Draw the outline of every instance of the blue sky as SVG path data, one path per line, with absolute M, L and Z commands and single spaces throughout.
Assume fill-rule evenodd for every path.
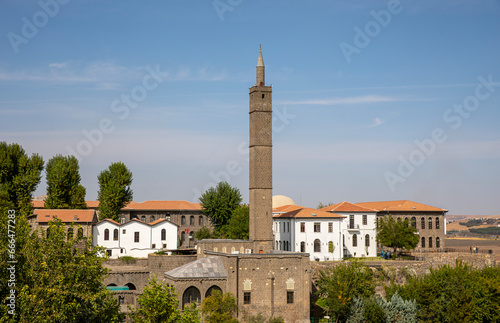
M 248 89 L 254 82 L 259 47 L 262 43 L 267 84 L 273 84 L 274 132 L 273 178 L 274 194 L 287 195 L 303 206 L 316 207 L 319 202 L 354 202 L 407 199 L 448 209 L 450 214 L 500 214 L 500 126 L 500 1 L 372 1 L 251 1 L 247 0 L 185 1 L 79 1 L 59 0 L 25 1 L 3 0 L 0 5 L 0 140 L 21 144 L 29 154 L 40 153 L 46 162 L 56 154 L 78 154 L 83 184 L 87 189 L 87 199 L 97 198 L 97 174 L 115 161 L 123 161 L 134 173 L 134 201 L 161 199 L 197 201 L 199 194 L 218 180 L 227 180 L 241 191 L 248 202 Z M 35 195 L 45 194 L 46 184 L 44 178 Z

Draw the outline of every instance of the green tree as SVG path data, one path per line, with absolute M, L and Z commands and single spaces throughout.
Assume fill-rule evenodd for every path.
M 121 162 L 117 162 L 111 164 L 107 169 L 101 172 L 98 176 L 99 189 L 98 193 L 99 207 L 100 212 L 99 216 L 101 220 L 108 218 L 118 221 L 121 208 L 125 207 L 125 204 L 131 201 L 133 197 L 133 193 L 130 187 L 132 183 L 132 172 Z
M 214 290 L 209 297 L 207 297 L 203 300 L 201 308 L 206 323 L 229 323 L 238 322 L 234 316 L 237 311 L 238 307 L 236 299 L 230 292 L 223 293 L 218 290 Z
M 48 161 L 46 168 L 47 190 L 47 198 L 45 202 L 45 208 L 50 209 L 83 209 L 87 207 L 85 201 L 86 189 L 80 184 L 81 178 L 79 171 L 79 167 L 78 160 L 73 156 L 67 156 L 57 155 Z
M 223 227 L 223 231 L 228 239 L 249 239 L 249 205 L 242 205 L 235 209 L 227 225 Z
M 419 236 L 416 229 L 412 226 L 409 225 L 408 219 L 401 221 L 397 220 L 390 214 L 379 219 L 378 224 L 376 241 L 387 247 L 393 248 L 395 256 L 398 249 L 403 249 L 410 250 L 415 248 L 419 241 Z
M 214 231 L 207 227 L 203 227 L 196 231 L 194 235 L 195 239 L 199 240 L 208 239 L 217 239 L 222 238 L 222 236 L 221 232 L 217 231 Z
M 175 291 L 175 287 L 162 283 L 154 277 L 152 277 L 144 288 L 143 292 L 137 299 L 139 306 L 136 310 L 132 312 L 131 317 L 136 323 L 178 323 L 176 322 L 195 323 L 200 322 L 200 316 L 195 304 L 185 308 L 182 314 L 179 308 L 178 294 Z
M 227 224 L 236 208 L 240 205 L 242 198 L 239 189 L 233 187 L 226 182 L 219 182 L 215 188 L 211 187 L 201 195 L 200 200 L 202 207 L 202 213 L 206 215 L 214 226 L 216 231 L 220 231 L 223 226 Z
M 8 282 L 11 278 L 6 268 L 12 264 L 6 264 L 8 244 L 3 241 L 0 245 L 1 262 L 0 285 L 2 304 L 0 308 L 0 321 L 25 322 L 119 322 L 124 318 L 119 313 L 119 304 L 103 284 L 103 280 L 108 271 L 102 265 L 106 258 L 98 256 L 105 250 L 101 248 L 93 248 L 91 244 L 91 238 L 80 238 L 76 235 L 67 239 L 66 227 L 59 220 L 49 223 L 49 235 L 37 230 L 31 232 L 25 216 L 16 216 L 16 234 L 14 239 L 16 247 L 14 258 L 17 262 L 15 266 L 15 286 L 8 288 Z M 14 289 L 16 298 L 14 316 L 9 315 L 5 299 L 11 294 L 10 288 Z M 7 221 L 3 218 L 0 224 L 0 228 L 2 240 L 6 239 L 6 225 Z
M 397 292 L 403 299 L 416 301 L 420 308 L 419 315 L 419 320 L 423 322 L 500 322 L 500 267 L 488 267 L 481 269 L 476 269 L 459 261 L 455 267 L 447 266 L 442 266 L 437 269 L 431 268 L 430 274 L 421 276 L 409 277 L 404 285 L 398 285 L 394 283 L 386 288 L 387 297 L 390 297 Z
M 321 209 L 326 207 L 329 206 L 333 205 L 335 203 L 331 202 L 325 203 L 319 202 L 317 206 L 317 209 Z
M 33 154 L 29 158 L 23 148 L 17 144 L 8 144 L 5 142 L 0 142 L 0 212 L 6 215 L 8 210 L 15 210 L 25 216 L 32 213 L 32 207 L 31 202 L 33 193 L 40 182 L 44 163 L 42 158 L 37 154 Z
M 375 284 L 373 274 L 371 270 L 357 261 L 350 261 L 333 267 L 328 267 L 319 271 L 318 277 L 316 281 L 318 290 L 317 291 L 319 298 L 316 302 L 328 315 L 332 315 L 339 320 L 343 321 L 347 318 L 351 304 L 355 297 L 369 297 L 373 295 L 375 291 Z

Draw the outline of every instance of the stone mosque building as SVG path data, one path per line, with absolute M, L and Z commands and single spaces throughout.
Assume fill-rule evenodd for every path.
M 249 200 L 250 204 L 249 231 L 249 240 L 212 239 L 198 241 L 196 255 L 190 256 L 164 256 L 151 254 L 141 263 L 142 267 L 126 268 L 113 267 L 105 283 L 109 286 L 129 286 L 131 290 L 115 293 L 122 304 L 135 304 L 137 295 L 141 293 L 149 277 L 154 275 L 175 287 L 182 307 L 191 302 L 201 303 L 214 289 L 232 293 L 236 297 L 238 305 L 238 320 L 261 313 L 266 317 L 281 316 L 288 322 L 309 322 L 310 312 L 311 270 L 309 254 L 274 250 L 272 195 L 272 86 L 265 86 L 265 69 L 263 57 L 260 50 L 257 64 L 256 83 L 249 91 L 250 100 L 249 123 L 250 128 L 249 149 Z M 126 283 L 132 280 L 135 284 Z

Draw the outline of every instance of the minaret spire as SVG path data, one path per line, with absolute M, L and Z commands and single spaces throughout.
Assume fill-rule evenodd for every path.
M 265 67 L 262 54 L 261 47 L 260 45 L 260 48 L 258 60 L 256 70 L 257 70 L 256 79 L 256 85 L 259 86 L 264 86 L 265 84 Z

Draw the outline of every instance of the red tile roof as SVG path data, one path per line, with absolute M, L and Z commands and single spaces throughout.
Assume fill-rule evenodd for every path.
M 294 206 L 299 207 L 291 211 L 285 213 L 279 214 L 272 216 L 275 218 L 344 218 L 345 216 L 339 214 L 328 212 L 321 210 L 296 206 Z
M 273 213 L 283 213 L 287 212 L 292 211 L 303 208 L 302 206 L 292 205 L 284 205 L 279 207 L 273 208 Z
M 161 201 L 156 200 L 156 201 L 132 202 L 126 206 L 121 210 L 201 210 L 201 203 L 193 203 L 186 201 L 175 201 L 159 200 Z
M 159 219 L 149 223 L 144 222 L 136 218 L 134 218 L 122 224 L 115 221 L 111 219 L 105 219 L 99 222 L 100 223 L 107 221 L 115 224 L 119 226 L 124 225 L 133 221 L 134 221 L 148 225 L 153 226 L 162 222 L 167 221 L 166 219 Z
M 399 200 L 395 201 L 390 201 L 370 202 L 366 202 L 356 203 L 357 205 L 373 209 L 379 211 L 434 211 L 447 212 L 447 210 L 407 200 Z
M 99 201 L 86 201 L 87 207 L 90 208 L 98 208 L 99 206 Z
M 41 200 L 33 200 L 31 203 L 33 207 L 33 208 L 37 209 L 44 208 L 44 205 L 45 201 Z
M 72 209 L 39 209 L 34 211 L 34 213 L 37 217 L 37 222 L 40 223 L 52 221 L 55 218 L 60 219 L 64 223 L 89 223 L 93 221 L 95 216 L 95 210 L 89 209 L 82 210 Z
M 366 207 L 358 205 L 344 201 L 344 202 L 339 203 L 325 207 L 319 210 L 325 211 L 332 212 L 375 212 L 376 210 Z

